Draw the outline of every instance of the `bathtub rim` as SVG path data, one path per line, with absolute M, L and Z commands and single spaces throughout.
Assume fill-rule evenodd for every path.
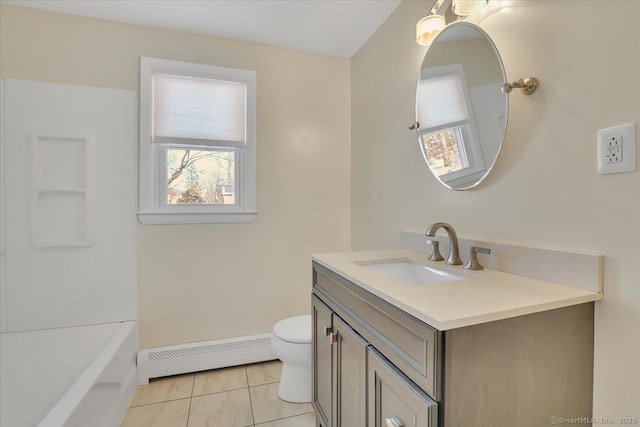
M 62 427 L 69 419 L 96 382 L 101 374 L 107 367 L 118 351 L 126 339 L 131 333 L 135 333 L 138 323 L 137 319 L 132 321 L 112 322 L 111 323 L 120 325 L 110 339 L 97 356 L 76 380 L 73 384 L 57 402 L 54 406 L 37 425 L 37 427 Z

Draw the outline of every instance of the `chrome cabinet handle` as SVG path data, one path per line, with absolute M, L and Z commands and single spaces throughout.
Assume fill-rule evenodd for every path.
M 330 343 L 331 344 L 335 344 L 337 341 L 337 333 L 332 332 L 332 328 L 327 326 L 324 326 L 324 331 L 325 337 L 327 337 Z
M 398 417 L 389 417 L 391 418 L 386 418 L 385 421 L 387 427 L 403 427 L 403 425 L 401 419 Z
M 338 339 L 338 334 L 333 332 L 332 332 L 330 333 L 329 333 L 328 337 L 330 344 L 334 344 L 337 343 Z

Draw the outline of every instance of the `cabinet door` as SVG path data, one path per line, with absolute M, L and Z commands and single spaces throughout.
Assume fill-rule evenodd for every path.
M 368 404 L 369 426 L 374 427 L 434 427 L 438 426 L 437 411 L 437 403 L 399 371 L 378 352 L 371 347 L 368 351 Z
M 334 314 L 333 319 L 333 329 L 336 336 L 334 347 L 334 362 L 336 407 L 334 415 L 334 427 L 366 427 L 366 356 L 367 342 L 351 329 L 344 321 Z
M 330 340 L 333 329 L 332 318 L 332 311 L 316 297 L 312 294 L 312 319 L 313 325 L 312 348 L 313 388 L 313 405 L 316 411 L 317 417 L 317 424 L 322 427 L 332 427 L 333 415 L 333 409 L 332 390 L 333 386 L 332 377 L 332 344 Z

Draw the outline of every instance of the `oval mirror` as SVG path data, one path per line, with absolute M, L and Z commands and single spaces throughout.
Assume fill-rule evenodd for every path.
M 421 68 L 416 97 L 416 115 L 418 139 L 425 160 L 432 173 L 446 187 L 456 190 L 466 190 L 475 187 L 489 174 L 497 159 L 505 137 L 508 115 L 508 96 L 501 89 L 506 80 L 504 68 L 499 54 L 493 42 L 483 30 L 474 24 L 463 22 L 456 22 L 444 28 L 429 47 Z

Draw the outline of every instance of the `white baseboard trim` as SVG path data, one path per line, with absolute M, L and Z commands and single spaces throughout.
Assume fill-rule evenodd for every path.
M 149 379 L 166 376 L 260 362 L 277 359 L 271 344 L 272 334 L 264 334 L 193 343 L 140 350 L 137 357 L 138 371 L 138 385 L 145 385 L 149 383 Z

